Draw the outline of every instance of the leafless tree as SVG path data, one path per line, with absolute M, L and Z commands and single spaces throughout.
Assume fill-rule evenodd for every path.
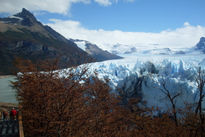
M 198 100 L 196 104 L 197 105 L 195 110 L 195 114 L 196 116 L 199 115 L 200 121 L 200 131 L 201 137 L 204 136 L 205 136 L 204 124 L 205 116 L 203 111 L 203 107 L 202 105 L 205 95 L 204 91 L 205 81 L 205 71 L 200 68 L 202 67 L 199 67 L 198 70 L 196 78 L 196 81 L 198 89 L 197 91 L 198 95 L 199 95 Z
M 182 96 L 182 92 L 176 92 L 174 93 L 171 91 L 170 90 L 167 86 L 168 86 L 167 82 L 163 76 L 162 81 L 160 81 L 160 83 L 161 87 L 157 86 L 152 86 L 157 89 L 158 89 L 164 94 L 167 99 L 168 97 L 168 100 L 171 104 L 171 112 L 172 112 L 176 127 L 177 126 L 178 126 L 177 110 L 176 106 L 177 96 L 178 98 L 181 94 Z

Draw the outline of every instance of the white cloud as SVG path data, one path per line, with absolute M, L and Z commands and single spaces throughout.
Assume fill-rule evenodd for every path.
M 116 3 L 119 1 L 107 0 L 0 0 L 0 6 L 1 4 L 0 12 L 10 13 L 13 14 L 18 12 L 21 11 L 22 8 L 25 8 L 32 11 L 40 11 L 42 10 L 47 11 L 53 13 L 68 14 L 72 4 L 81 2 L 87 4 L 92 2 L 93 1 L 99 4 L 99 5 L 108 6 L 112 4 L 112 3 Z M 133 1 L 127 0 L 124 1 L 132 2 Z
M 101 4 L 99 5 L 108 6 L 112 4 L 110 0 L 94 0 L 95 2 Z
M 80 22 L 68 20 L 66 21 L 52 19 L 53 23 L 51 23 L 47 24 L 63 35 L 68 38 L 79 39 L 87 40 L 94 43 L 98 45 L 102 48 L 108 50 L 110 50 L 110 45 L 116 44 L 118 43 L 126 45 L 134 45 L 139 46 L 135 48 L 139 48 L 141 46 L 156 46 L 156 44 L 160 44 L 158 46 L 162 47 L 163 48 L 188 48 L 192 47 L 199 41 L 200 37 L 205 36 L 205 27 L 199 26 L 192 26 L 187 22 L 183 24 L 185 25 L 181 27 L 174 30 L 165 30 L 158 33 L 133 32 L 126 32 L 118 30 L 109 31 L 101 29 L 97 30 L 90 30 L 83 27 L 80 23 Z
M 1 12 L 15 13 L 21 11 L 22 8 L 26 8 L 30 10 L 36 11 L 37 10 L 43 10 L 48 11 L 54 13 L 61 13 L 65 14 L 69 11 L 71 4 L 71 3 L 78 2 L 78 0 L 1 0 L 0 3 L 1 6 L 0 11 Z
M 185 26 L 190 26 L 190 23 L 189 22 L 185 22 L 184 25 Z

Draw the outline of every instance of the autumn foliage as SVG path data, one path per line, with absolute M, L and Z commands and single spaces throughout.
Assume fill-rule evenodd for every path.
M 205 125 L 201 121 L 202 113 L 199 115 L 192 112 L 192 109 L 180 110 L 181 117 L 177 119 L 177 124 L 171 113 L 164 113 L 160 115 L 155 115 L 156 109 L 149 109 L 144 106 L 139 105 L 139 100 L 133 98 L 129 100 L 127 104 L 122 104 L 121 98 L 115 94 L 110 93 L 111 89 L 108 85 L 109 80 L 102 81 L 97 78 L 97 74 L 87 77 L 87 68 L 82 68 L 77 74 L 74 68 L 72 68 L 61 76 L 61 72 L 53 71 L 57 69 L 55 63 L 44 63 L 44 72 L 38 70 L 40 67 L 33 64 L 28 61 L 19 63 L 19 68 L 20 72 L 17 76 L 17 82 L 13 83 L 15 88 L 17 89 L 18 98 L 22 113 L 24 130 L 25 137 L 200 137 L 205 136 L 203 132 Z

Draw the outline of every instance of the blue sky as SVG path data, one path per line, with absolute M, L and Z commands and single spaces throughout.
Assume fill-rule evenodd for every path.
M 205 0 L 0 0 L 0 15 L 14 14 L 21 11 L 22 7 L 31 11 L 42 23 L 50 26 L 58 32 L 65 36 L 67 38 L 82 39 L 87 40 L 98 45 L 102 48 L 109 50 L 109 46 L 118 43 L 127 45 L 148 46 L 157 44 L 162 47 L 192 47 L 199 41 L 200 37 L 205 36 L 205 20 L 204 16 L 205 10 Z
M 159 32 L 166 29 L 173 29 L 183 26 L 184 22 L 188 22 L 193 25 L 200 25 L 205 26 L 205 18 L 203 17 L 205 12 L 205 0 L 136 0 L 132 2 L 120 1 L 109 6 L 103 6 L 96 3 L 85 4 L 83 3 L 76 3 L 72 5 L 67 15 L 57 14 L 51 14 L 47 12 L 41 15 L 37 15 L 37 18 L 47 24 L 49 18 L 53 18 L 67 20 L 75 20 L 80 22 L 85 27 L 89 29 L 94 29 L 117 30 L 128 31 L 151 32 Z

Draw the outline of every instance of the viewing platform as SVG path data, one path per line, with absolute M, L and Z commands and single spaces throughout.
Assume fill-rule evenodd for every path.
M 1 114 L 0 121 L 0 136 L 3 137 L 24 137 L 22 121 L 22 117 L 21 113 L 18 109 L 18 105 L 10 103 L 0 103 L 0 110 Z M 11 111 L 13 108 L 18 111 L 17 112 L 16 118 L 12 117 L 8 112 L 8 117 L 5 118 L 3 115 L 3 111 L 11 112 Z

